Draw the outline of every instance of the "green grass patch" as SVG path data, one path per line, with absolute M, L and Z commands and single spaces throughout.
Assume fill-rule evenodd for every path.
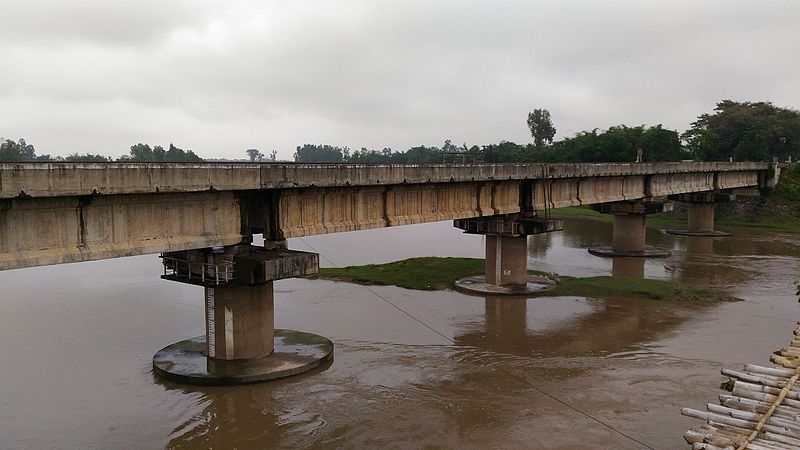
M 800 221 L 791 217 L 771 216 L 761 216 L 754 220 L 742 220 L 718 219 L 715 221 L 716 225 L 725 227 L 765 229 L 778 231 L 795 232 L 800 233 Z M 555 218 L 575 218 L 599 221 L 609 223 L 613 222 L 613 215 L 601 213 L 587 207 L 581 206 L 576 207 L 568 207 L 552 209 L 550 214 Z M 682 217 L 670 216 L 666 216 L 659 214 L 647 215 L 647 223 L 652 224 L 671 225 L 686 224 L 686 219 Z
M 609 214 L 604 214 L 584 206 L 577 206 L 575 207 L 566 207 L 551 209 L 550 212 L 551 216 L 557 218 L 579 218 L 609 222 L 613 222 L 613 215 Z
M 376 264 L 338 268 L 322 268 L 316 277 L 320 278 L 352 282 L 362 284 L 385 285 L 392 285 L 409 289 L 424 290 L 437 290 L 452 287 L 455 280 L 464 277 L 484 273 L 484 260 L 472 258 L 454 258 L 422 257 L 409 259 L 383 264 Z
M 613 215 L 601 213 L 585 206 L 577 206 L 575 207 L 569 207 L 557 208 L 550 210 L 550 214 L 555 218 L 577 218 L 601 221 L 610 223 L 613 222 Z M 647 215 L 648 222 L 661 223 L 678 223 L 685 220 L 677 217 L 673 217 L 663 216 L 659 214 Z
M 451 288 L 457 279 L 468 276 L 482 274 L 484 270 L 484 260 L 472 258 L 451 258 L 425 257 L 404 260 L 390 263 L 338 268 L 324 268 L 312 278 L 317 278 L 371 285 L 392 285 L 409 289 L 424 290 L 435 290 Z M 557 281 L 557 287 L 543 294 L 547 296 L 577 296 L 597 298 L 628 298 L 675 301 L 702 301 L 707 302 L 734 301 L 738 299 L 713 290 L 681 284 L 672 281 L 603 276 L 582 278 L 562 276 L 534 271 L 529 273 L 548 277 Z
M 800 202 L 800 164 L 794 164 L 782 170 L 775 190 L 775 194 L 794 202 Z
M 716 220 L 716 224 L 724 227 L 743 228 L 750 228 L 780 231 L 796 233 L 800 233 L 800 221 L 789 218 L 775 216 L 773 217 L 761 217 L 755 221 L 745 221 L 724 219 Z

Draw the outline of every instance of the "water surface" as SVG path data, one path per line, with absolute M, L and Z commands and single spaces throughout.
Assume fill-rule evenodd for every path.
M 599 258 L 586 253 L 587 246 L 610 244 L 611 224 L 569 218 L 564 231 L 530 238 L 529 267 L 574 276 L 619 274 L 673 280 L 719 288 L 746 301 L 736 303 L 698 304 L 575 297 L 505 298 L 470 296 L 451 291 L 418 292 L 394 287 L 366 287 L 345 283 L 296 279 L 276 282 L 276 326 L 320 333 L 336 342 L 334 363 L 325 370 L 277 382 L 226 388 L 194 388 L 161 381 L 151 375 L 151 355 L 167 344 L 204 333 L 202 289 L 161 280 L 159 259 L 149 256 L 0 272 L 0 448 L 315 448 L 332 447 L 575 448 L 643 448 L 608 426 L 656 448 L 686 448 L 681 434 L 697 421 L 680 416 L 680 406 L 702 407 L 717 400 L 721 366 L 736 367 L 748 362 L 767 364 L 770 352 L 787 343 L 799 315 L 791 284 L 800 272 L 800 235 L 738 229 L 727 238 L 693 238 L 668 236 L 657 229 L 648 229 L 648 244 L 672 249 L 672 257 L 645 261 Z M 290 248 L 320 251 L 322 266 L 378 263 L 418 256 L 483 256 L 483 238 L 463 234 L 446 222 L 290 240 Z

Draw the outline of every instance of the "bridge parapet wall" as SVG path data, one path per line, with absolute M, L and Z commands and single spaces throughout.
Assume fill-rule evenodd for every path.
M 389 165 L 379 166 L 276 164 L 72 164 L 0 163 L 0 270 L 250 242 L 252 232 L 277 231 L 275 238 L 291 237 L 475 217 L 481 217 L 535 210 L 752 186 L 764 187 L 771 168 L 770 164 L 749 163 L 581 164 L 437 165 Z
M 557 179 L 692 173 L 707 172 L 745 172 L 770 170 L 768 163 L 656 163 L 650 164 L 612 163 L 536 164 L 436 165 L 253 164 L 209 163 L 196 164 L 180 163 L 0 163 L 0 198 L 15 198 L 21 195 L 32 197 L 50 197 L 178 192 L 275 189 L 307 187 L 336 187 L 488 181 Z

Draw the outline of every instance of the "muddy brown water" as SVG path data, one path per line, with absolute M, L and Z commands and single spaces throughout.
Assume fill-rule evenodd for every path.
M 746 301 L 711 305 L 578 297 L 500 298 L 470 296 L 451 291 L 420 292 L 393 287 L 366 287 L 329 281 L 287 280 L 276 283 L 276 326 L 320 333 L 336 342 L 335 361 L 328 369 L 277 382 L 224 388 L 195 388 L 159 381 L 151 373 L 151 355 L 167 344 L 204 333 L 201 289 L 160 280 L 159 259 L 149 256 L 0 272 L 0 448 L 420 448 L 644 448 L 584 413 L 654 448 L 686 448 L 681 434 L 697 421 L 680 416 L 682 405 L 701 409 L 718 398 L 721 366 L 738 367 L 747 362 L 767 364 L 770 352 L 787 343 L 800 313 L 791 283 L 800 276 L 800 235 L 740 229 L 727 238 L 690 238 L 670 236 L 649 228 L 648 243 L 673 250 L 671 258 L 640 261 L 606 259 L 587 254 L 586 246 L 610 243 L 611 224 L 569 218 L 563 231 L 529 239 L 530 267 L 570 275 L 641 274 L 722 289 Z M 461 234 L 447 222 L 314 237 L 290 241 L 291 248 L 321 251 L 323 266 L 387 262 L 417 256 L 483 256 L 483 238 Z M 541 392 L 545 391 L 582 412 L 576 412 Z M 384 297 L 415 318 L 384 302 Z

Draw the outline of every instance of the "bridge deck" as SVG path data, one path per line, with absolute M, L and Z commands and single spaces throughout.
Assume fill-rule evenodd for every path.
M 253 233 L 263 233 L 275 239 L 477 217 L 546 210 L 550 208 L 624 201 L 680 194 L 766 186 L 772 165 L 765 163 L 726 163 L 401 165 L 168 163 L 0 163 L 0 270 L 251 242 Z
M 761 171 L 768 170 L 772 164 L 755 162 L 735 163 L 710 162 L 706 163 L 585 163 L 551 164 L 535 163 L 517 164 L 445 165 L 441 164 L 421 165 L 284 164 L 210 163 L 0 163 L 0 198 L 76 196 L 98 194 L 124 194 L 207 191 L 211 190 L 224 191 L 318 187 L 370 186 L 402 184 L 446 183 L 504 180 L 530 180 L 680 174 Z

